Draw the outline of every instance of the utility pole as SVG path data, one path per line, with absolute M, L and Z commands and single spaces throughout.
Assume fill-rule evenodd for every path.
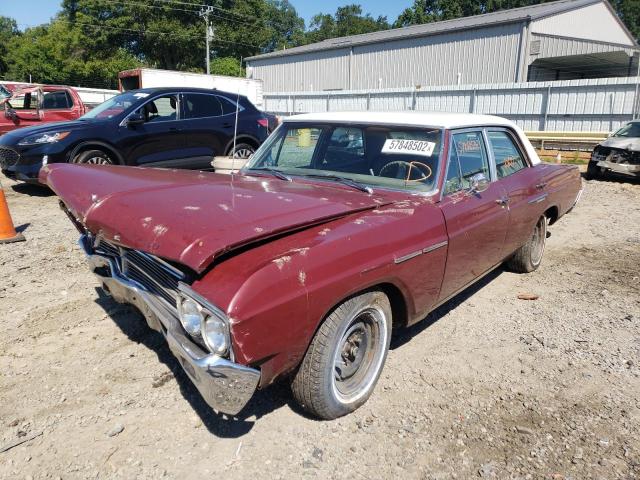
M 206 27 L 205 31 L 206 49 L 206 73 L 210 75 L 210 41 L 214 38 L 215 28 L 211 24 L 210 19 L 210 15 L 213 11 L 213 7 L 209 6 L 203 6 L 199 13 L 202 18 L 204 18 Z

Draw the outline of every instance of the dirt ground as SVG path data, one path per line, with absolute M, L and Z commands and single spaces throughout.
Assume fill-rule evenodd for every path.
M 24 244 L 0 245 L 0 448 L 18 440 L 29 440 L 0 454 L 1 479 L 192 478 L 329 478 L 348 479 L 408 478 L 429 479 L 470 478 L 575 479 L 640 477 L 640 183 L 618 180 L 585 182 L 585 193 L 576 210 L 552 226 L 542 267 L 535 273 L 522 276 L 499 270 L 394 340 L 384 371 L 370 402 L 353 414 L 332 422 L 309 419 L 294 404 L 287 385 L 278 385 L 258 393 L 238 418 L 227 418 L 209 410 L 169 352 L 161 336 L 149 330 L 136 312 L 102 296 L 76 245 L 77 234 L 51 194 L 3 179 L 13 218 L 28 239 Z M 540 295 L 536 301 L 518 300 L 520 292 Z

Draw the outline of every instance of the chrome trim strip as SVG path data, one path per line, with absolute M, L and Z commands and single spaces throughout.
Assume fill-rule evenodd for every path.
M 528 201 L 528 204 L 534 204 L 539 203 L 543 201 L 547 198 L 548 194 L 544 193 L 546 194 L 540 195 L 540 196 L 535 198 Z
M 448 245 L 448 241 L 445 240 L 445 241 L 432 245 L 423 249 L 422 252 L 423 253 L 428 253 Z
M 422 254 L 422 250 L 417 250 L 419 251 L 413 252 L 408 254 L 394 259 L 394 263 L 397 264 L 401 263 L 416 257 Z

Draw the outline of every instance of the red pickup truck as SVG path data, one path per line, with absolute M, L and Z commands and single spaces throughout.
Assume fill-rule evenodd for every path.
M 209 405 L 225 413 L 238 414 L 256 390 L 280 379 L 290 379 L 294 398 L 313 415 L 330 420 L 353 411 L 370 397 L 383 367 L 393 331 L 424 319 L 428 313 L 501 264 L 518 273 L 533 272 L 542 262 L 548 228 L 574 207 L 583 188 L 577 167 L 542 163 L 523 132 L 509 120 L 491 116 L 394 112 L 304 114 L 285 119 L 237 175 L 93 165 L 50 164 L 40 169 L 40 179 L 60 196 L 64 209 L 81 233 L 80 244 L 103 288 L 118 301 L 134 304 L 144 314 L 150 327 L 162 333 L 177 359 Z
M 0 135 L 21 127 L 31 126 L 49 122 L 74 120 L 85 114 L 87 109 L 76 90 L 68 86 L 46 85 L 4 84 L 5 95 L 0 96 L 0 104 L 4 111 L 0 116 Z M 7 92 L 11 96 L 6 96 Z

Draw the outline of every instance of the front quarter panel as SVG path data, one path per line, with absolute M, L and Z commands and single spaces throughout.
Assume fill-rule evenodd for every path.
M 434 244 L 446 242 L 446 231 L 440 209 L 427 199 L 419 198 L 348 216 L 280 239 L 242 253 L 218 264 L 202 279 L 194 283 L 193 288 L 227 312 L 232 322 L 232 335 L 236 360 L 247 365 L 260 366 L 262 371 L 261 385 L 269 384 L 279 376 L 292 370 L 298 365 L 320 323 L 332 309 L 349 296 L 376 285 L 387 284 L 399 290 L 406 303 L 409 323 L 419 319 L 434 305 L 439 293 L 446 259 L 446 248 L 440 248 L 399 263 L 396 260 Z

